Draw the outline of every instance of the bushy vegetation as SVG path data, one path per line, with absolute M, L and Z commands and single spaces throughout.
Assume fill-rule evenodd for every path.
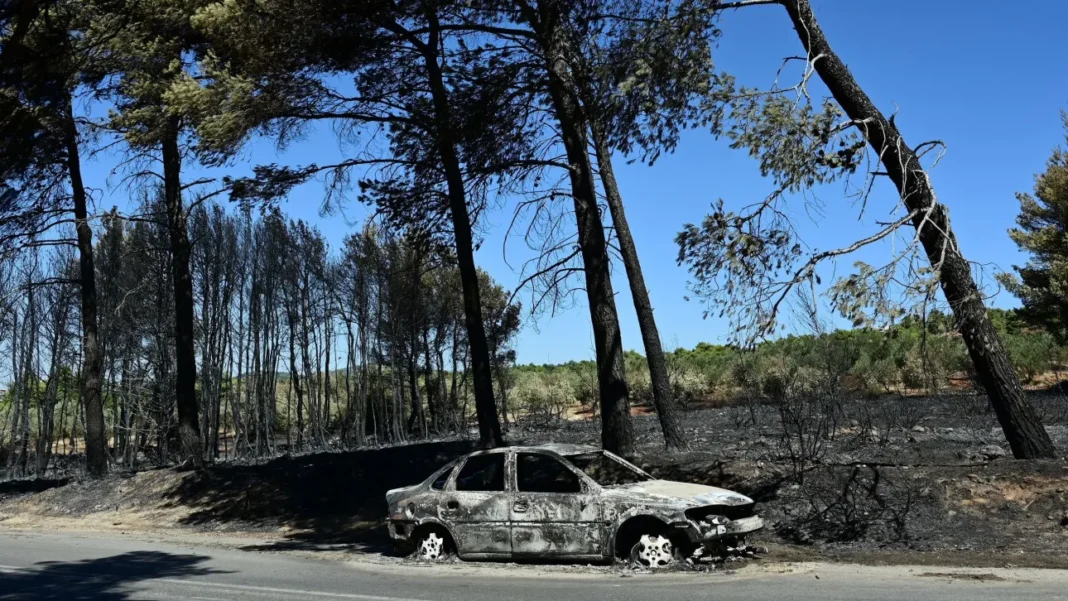
M 851 394 L 869 395 L 937 393 L 973 387 L 973 368 L 965 347 L 946 315 L 935 311 L 926 320 L 908 319 L 887 330 L 864 329 L 840 330 L 821 335 L 793 335 L 767 341 L 748 351 L 731 346 L 702 343 L 691 349 L 678 349 L 668 354 L 674 397 L 685 404 L 701 402 L 726 403 L 755 396 L 772 400 L 790 394 L 788 388 L 837 387 Z M 512 393 L 520 410 L 543 417 L 563 415 L 569 402 L 588 410 L 595 406 L 596 382 L 595 363 L 587 361 L 553 365 L 524 365 L 516 367 L 516 383 Z M 991 319 L 1005 340 L 1006 347 L 1022 381 L 1040 386 L 1042 377 L 1050 377 L 1056 382 L 1067 351 L 1046 331 L 1027 327 L 1012 310 L 991 309 Z M 650 400 L 649 374 L 639 353 L 627 352 L 627 375 L 633 403 L 642 405 Z

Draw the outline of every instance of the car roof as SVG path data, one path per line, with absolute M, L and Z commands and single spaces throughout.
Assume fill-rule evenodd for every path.
M 536 445 L 512 445 L 470 453 L 473 455 L 499 453 L 514 451 L 544 452 L 546 451 L 555 453 L 564 456 L 570 456 L 582 454 L 601 452 L 600 448 L 590 445 L 559 443 L 547 443 Z

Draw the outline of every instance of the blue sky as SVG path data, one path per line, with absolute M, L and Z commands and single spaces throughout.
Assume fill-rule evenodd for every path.
M 1068 107 L 1068 79 L 1064 78 L 1063 56 L 1068 55 L 1068 36 L 1063 36 L 1063 24 L 1068 21 L 1068 2 L 1024 0 L 1010 7 L 1003 2 L 934 0 L 813 0 L 814 10 L 833 46 L 883 111 L 897 113 L 896 122 L 912 146 L 930 139 L 943 139 L 949 151 L 931 175 L 940 200 L 950 207 L 953 224 L 966 258 L 1006 269 L 1025 260 L 1005 233 L 1019 210 L 1014 193 L 1031 190 L 1035 173 L 1042 170 L 1051 150 L 1065 140 L 1058 111 Z M 763 197 L 770 189 L 755 161 L 702 131 L 688 131 L 674 154 L 663 158 L 653 168 L 616 161 L 616 169 L 663 340 L 668 348 L 726 341 L 727 323 L 703 318 L 699 303 L 685 300 L 687 272 L 676 264 L 675 236 L 685 223 L 698 222 L 719 197 L 734 209 Z M 782 7 L 760 6 L 731 12 L 722 21 L 724 36 L 716 54 L 717 65 L 748 85 L 768 87 L 784 57 L 801 53 L 800 45 Z M 581 297 L 568 311 L 527 324 L 516 344 L 520 363 L 539 363 L 594 358 L 587 307 Z M 838 189 L 821 190 L 826 216 L 816 223 L 797 213 L 809 243 L 828 249 L 872 231 L 872 219 L 883 217 L 896 200 L 888 185 L 880 185 L 872 199 L 868 222 L 858 224 L 856 210 Z M 317 182 L 300 188 L 283 208 L 291 217 L 307 219 L 321 229 L 335 250 L 367 213 L 366 208 L 350 202 L 344 215 L 319 215 L 323 186 Z M 476 257 L 479 264 L 508 288 L 519 283 L 518 269 L 526 255 L 520 242 L 510 245 L 505 263 L 503 232 L 512 214 L 508 205 L 487 215 L 485 240 Z M 235 169 L 267 161 L 300 164 L 330 161 L 343 154 L 330 130 L 315 131 L 280 155 L 263 142 L 239 156 Z M 616 265 L 614 280 L 625 348 L 641 350 L 641 340 L 622 265 Z M 109 164 L 103 161 L 89 166 L 89 183 L 102 188 Z M 105 193 L 98 201 L 99 208 L 123 204 L 124 190 Z M 1003 292 L 994 304 L 1010 307 L 1014 301 Z M 840 274 L 852 264 L 849 258 L 837 266 Z M 885 32 L 885 42 L 874 33 Z

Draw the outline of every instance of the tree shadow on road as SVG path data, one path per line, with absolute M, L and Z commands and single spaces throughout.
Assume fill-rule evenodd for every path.
M 141 551 L 95 559 L 72 562 L 42 562 L 24 571 L 0 571 L 0 601 L 127 601 L 136 598 L 135 584 L 153 579 L 198 576 L 225 572 L 214 570 L 202 565 L 209 557 L 198 555 L 181 555 L 159 552 Z
M 327 452 L 291 457 L 281 457 L 259 465 L 219 465 L 189 476 L 164 494 L 165 506 L 193 508 L 192 512 L 180 522 L 185 525 L 220 530 L 231 528 L 287 531 L 286 540 L 261 548 L 273 550 L 348 550 L 366 552 L 387 552 L 391 546 L 383 526 L 387 511 L 384 494 L 390 489 L 418 483 L 452 459 L 475 449 L 475 443 L 467 441 L 445 441 L 336 453 Z
M 394 555 L 395 551 L 384 522 L 366 522 L 351 524 L 345 521 L 335 523 L 319 520 L 314 529 L 292 532 L 286 535 L 284 539 L 267 543 L 242 547 L 245 551 L 265 551 L 269 552 L 286 551 L 343 552 L 382 555 Z

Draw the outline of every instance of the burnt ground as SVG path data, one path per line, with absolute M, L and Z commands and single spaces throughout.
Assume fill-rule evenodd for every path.
M 658 426 L 654 418 L 636 421 L 640 450 L 635 462 L 655 476 L 731 488 L 755 498 L 770 527 L 758 540 L 778 551 L 779 556 L 838 558 L 869 562 L 998 565 L 1020 561 L 1031 565 L 1068 567 L 1068 461 L 1013 461 L 1003 434 L 984 396 L 961 395 L 944 397 L 896 397 L 850 400 L 834 412 L 818 405 L 792 407 L 786 421 L 792 435 L 786 438 L 781 412 L 769 405 L 723 407 L 688 413 L 687 430 L 693 443 L 691 452 L 669 455 L 658 448 Z M 1031 399 L 1046 419 L 1047 429 L 1061 453 L 1068 455 L 1067 398 L 1036 392 Z M 513 436 L 567 442 L 593 441 L 597 435 L 596 423 L 581 422 L 550 432 L 514 432 Z
M 771 558 L 785 561 L 823 559 L 880 563 L 944 565 L 1068 567 L 1068 461 L 1013 461 L 996 422 L 981 396 L 937 398 L 891 398 L 849 401 L 836 408 L 800 405 L 787 417 L 795 436 L 784 437 L 783 419 L 775 407 L 765 405 L 706 408 L 684 414 L 692 450 L 676 454 L 663 451 L 655 416 L 635 416 L 636 463 L 658 477 L 727 487 L 754 497 L 770 526 L 755 541 L 772 549 Z M 390 547 L 382 522 L 385 516 L 384 491 L 418 481 L 452 458 L 475 448 L 471 441 L 441 441 L 383 448 L 289 456 L 256 463 L 217 465 L 203 472 L 162 469 L 115 475 L 101 481 L 68 479 L 0 483 L 0 524 L 18 527 L 65 523 L 138 530 L 177 528 L 195 532 L 259 533 L 270 542 L 249 547 L 257 550 L 340 551 L 388 554 Z M 597 443 L 600 423 L 593 421 L 513 424 L 507 436 L 514 443 L 567 442 Z M 1060 417 L 1064 397 L 1041 396 L 1034 399 L 1047 416 L 1047 428 L 1059 449 L 1068 450 L 1068 427 Z

